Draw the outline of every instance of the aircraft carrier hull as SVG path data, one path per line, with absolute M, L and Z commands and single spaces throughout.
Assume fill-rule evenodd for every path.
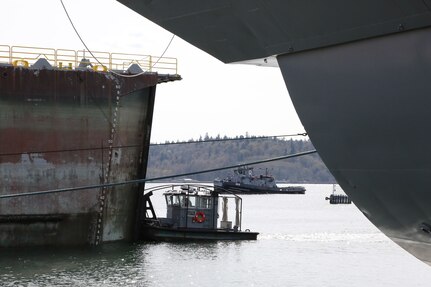
M 122 181 L 145 177 L 156 87 L 159 76 L 154 72 L 131 79 L 125 79 L 111 74 L 86 70 L 40 70 L 9 66 L 0 66 L 0 195 L 17 194 Z M 21 246 L 98 244 L 105 241 L 133 240 L 139 185 L 127 185 L 107 188 L 91 189 L 50 194 L 0 199 L 0 247 Z
M 431 159 L 429 151 L 430 136 L 428 132 L 431 120 L 429 91 L 431 91 L 431 29 L 428 28 L 331 47 L 289 55 L 278 56 L 278 61 L 293 102 L 301 120 L 320 156 L 343 189 L 368 219 L 393 240 L 418 258 L 430 264 L 431 252 L 431 210 L 428 206 L 431 201 Z
M 431 185 L 431 158 L 428 152 L 430 114 L 431 68 L 431 2 L 418 0 L 312 1 L 259 1 L 205 0 L 184 2 L 171 0 L 158 1 L 117 0 L 140 14 L 224 62 L 229 63 L 235 62 L 266 66 L 280 66 L 290 95 L 301 120 L 318 152 L 346 193 L 371 221 L 392 239 L 414 255 L 427 263 L 431 263 L 431 212 L 428 207 L 431 200 L 429 189 Z

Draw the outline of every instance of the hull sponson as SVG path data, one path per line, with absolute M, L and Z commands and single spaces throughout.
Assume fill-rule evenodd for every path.
M 155 1 L 133 0 L 117 0 L 133 10 L 224 62 L 237 62 L 263 58 L 275 55 L 313 49 L 343 43 L 430 26 L 431 24 L 430 2 L 419 0 L 398 0 L 394 1 L 380 0 L 361 0 L 293 1 L 261 0 L 195 0 L 181 1 L 173 0 Z M 263 61 L 259 63 L 264 65 Z
M 428 28 L 321 49 L 288 55 L 279 56 L 278 61 L 291 97 L 300 118 L 320 156 L 344 190 L 365 216 L 394 241 L 423 261 L 430 263 L 431 253 L 430 242 L 431 210 L 429 206 L 431 198 L 431 159 L 429 149 L 431 137 L 428 131 L 430 127 L 431 85 L 431 29 Z
M 89 71 L 35 70 L 10 67 L 0 67 L 0 195 L 98 184 L 104 182 L 115 182 L 145 177 L 151 128 L 155 91 L 158 79 L 157 74 L 147 74 L 131 79 L 125 79 L 108 74 Z M 104 199 L 100 199 L 101 191 L 97 189 L 6 199 L 0 199 L 0 246 L 63 245 L 91 244 L 95 242 L 99 212 L 102 207 L 102 242 L 132 239 L 135 226 L 135 217 L 138 195 L 137 186 L 123 186 L 107 189 Z

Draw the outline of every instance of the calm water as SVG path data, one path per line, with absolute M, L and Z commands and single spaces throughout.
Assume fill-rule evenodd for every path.
M 0 286 L 368 286 L 431 286 L 431 267 L 416 259 L 393 243 L 370 224 L 354 205 L 331 205 L 323 199 L 332 192 L 332 185 L 307 185 L 306 195 L 253 195 L 243 196 L 243 227 L 260 233 L 257 241 L 202 243 L 171 243 L 111 244 L 96 248 L 64 249 L 27 249 L 0 251 Z M 164 201 L 155 194 L 152 201 L 163 215 Z

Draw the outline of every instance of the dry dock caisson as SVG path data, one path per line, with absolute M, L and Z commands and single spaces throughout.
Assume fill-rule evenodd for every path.
M 103 53 L 94 56 L 101 62 L 80 51 L 0 46 L 0 195 L 13 194 L 124 181 L 145 177 L 156 88 L 158 83 L 182 79 L 177 73 L 176 59 L 168 58 L 160 59 L 149 56 Z M 132 185 L 118 186 L 42 195 L 0 199 L 0 247 L 19 246 L 97 244 L 110 241 L 134 239 L 139 192 L 144 186 Z M 121 76 L 135 74 L 142 70 L 149 71 L 132 77 Z M 163 74 L 158 73 L 157 67 L 165 69 Z M 110 73 L 111 69 L 119 73 Z

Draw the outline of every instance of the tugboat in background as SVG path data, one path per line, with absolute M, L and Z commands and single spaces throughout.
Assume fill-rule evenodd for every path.
M 220 193 L 224 193 L 226 191 L 232 192 L 238 194 L 305 194 L 306 189 L 302 186 L 298 186 L 278 187 L 273 176 L 269 175 L 267 168 L 264 175 L 262 174 L 256 176 L 253 171 L 253 167 L 243 166 L 234 170 L 234 175 L 230 176 L 225 179 L 214 179 L 214 189 Z

